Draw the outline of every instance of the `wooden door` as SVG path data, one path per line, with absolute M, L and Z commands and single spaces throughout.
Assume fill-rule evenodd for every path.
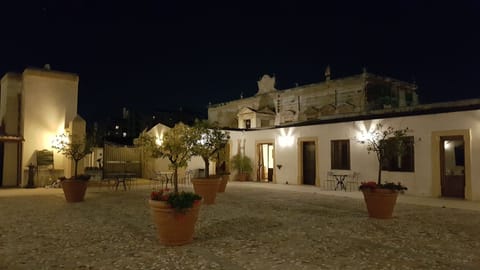
M 303 160 L 302 158 L 303 174 L 303 184 L 310 185 L 315 185 L 316 171 L 315 146 L 315 142 L 311 141 L 313 142 L 303 142 L 302 145 L 302 152 Z
M 441 194 L 445 197 L 453 197 L 464 198 L 465 190 L 465 155 L 464 140 L 463 136 L 446 136 L 444 137 L 440 137 L 440 159 L 441 167 L 440 165 L 441 173 L 440 171 L 441 179 Z

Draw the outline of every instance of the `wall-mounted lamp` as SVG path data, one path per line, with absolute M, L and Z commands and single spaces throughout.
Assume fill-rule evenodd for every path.
M 281 169 L 283 165 L 279 164 L 276 165 L 279 170 Z
M 280 135 L 277 138 L 279 146 L 284 147 L 289 147 L 293 145 L 295 140 L 295 138 L 293 135 L 293 128 L 289 128 L 288 130 L 282 128 L 280 131 Z

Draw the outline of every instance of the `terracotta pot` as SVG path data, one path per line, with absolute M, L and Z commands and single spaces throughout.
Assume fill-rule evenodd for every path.
M 362 190 L 369 215 L 370 217 L 375 218 L 386 219 L 391 218 L 396 202 L 398 194 L 398 191 L 387 189 L 380 189 L 366 189 Z
M 249 179 L 249 173 L 238 173 L 237 176 L 238 181 L 248 181 Z
M 80 202 L 84 200 L 84 198 L 88 184 L 88 182 L 87 181 L 79 180 L 65 180 L 60 184 L 62 184 L 62 188 L 67 202 Z
M 228 174 L 226 175 L 221 175 L 221 180 L 218 187 L 218 192 L 221 193 L 225 192 L 226 187 L 229 179 L 229 175 Z
M 166 202 L 162 201 L 149 200 L 151 216 L 156 226 L 158 238 L 160 243 L 168 246 L 183 245 L 193 241 L 194 228 L 198 217 L 201 201 L 196 201 L 193 207 L 187 210 L 184 213 L 175 211 Z
M 199 194 L 203 198 L 203 202 L 207 205 L 216 203 L 215 202 L 216 196 L 221 178 L 217 177 L 212 177 L 208 178 L 195 178 L 190 181 L 192 182 L 194 189 L 195 193 Z

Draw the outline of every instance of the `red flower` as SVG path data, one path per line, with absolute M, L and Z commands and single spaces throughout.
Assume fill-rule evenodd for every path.
M 360 190 L 367 189 L 373 190 L 378 188 L 379 189 L 386 189 L 395 190 L 403 192 L 405 190 L 407 190 L 407 187 L 402 185 L 399 181 L 397 184 L 396 184 L 392 182 L 388 182 L 381 184 L 377 184 L 377 183 L 373 181 L 368 181 L 370 182 L 362 182 L 360 186 L 359 187 Z
M 373 181 L 369 181 L 367 182 L 362 182 L 359 188 L 360 190 L 365 189 L 373 189 L 377 188 L 377 183 Z
M 150 195 L 150 199 L 152 200 L 163 201 L 167 201 L 168 199 L 169 194 L 165 194 L 165 191 L 167 190 L 161 190 L 157 191 L 152 191 Z
M 150 195 L 150 199 L 153 200 L 158 200 L 158 197 L 159 193 L 155 191 L 152 191 Z

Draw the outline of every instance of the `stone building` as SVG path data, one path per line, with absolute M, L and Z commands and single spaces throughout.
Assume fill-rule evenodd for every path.
M 39 186 L 45 185 L 51 179 L 63 175 L 70 176 L 71 170 L 71 162 L 52 150 L 52 143 L 57 135 L 64 133 L 74 134 L 81 136 L 85 134 L 85 121 L 77 115 L 78 86 L 79 78 L 76 74 L 50 70 L 49 65 L 42 69 L 38 68 L 27 68 L 21 74 L 9 72 L 1 78 L 0 103 L 0 186 L 26 186 L 28 174 L 27 166 L 31 165 L 35 166 L 35 174 L 34 185 Z
M 357 75 L 332 80 L 330 69 L 328 66 L 325 72 L 325 81 L 282 90 L 275 89 L 275 78 L 265 74 L 258 82 L 258 91 L 255 96 L 214 105 L 208 107 L 208 120 L 217 121 L 222 127 L 247 129 L 252 128 L 263 128 L 321 119 L 327 119 L 332 117 L 365 114 L 385 110 L 414 106 L 418 104 L 418 97 L 416 92 L 417 86 L 414 84 L 372 74 L 365 71 Z
M 480 99 L 475 99 L 418 105 L 417 85 L 364 72 L 358 75 L 333 80 L 327 67 L 324 82 L 282 90 L 275 89 L 275 78 L 265 75 L 258 83 L 258 93 L 254 96 L 211 106 L 208 111 L 210 121 L 217 121 L 230 132 L 229 152 L 242 154 L 251 158 L 254 170 L 251 174 L 252 181 L 266 181 L 278 184 L 314 185 L 327 189 L 338 188 L 339 182 L 356 191 L 360 182 L 377 180 L 379 165 L 375 155 L 370 154 L 362 141 L 371 136 L 378 124 L 395 128 L 410 128 L 405 142 L 408 146 L 402 154 L 390 157 L 381 167 L 384 182 L 401 182 L 408 187 L 408 194 L 437 197 L 452 197 L 470 200 L 480 200 L 480 170 L 476 165 L 480 159 L 477 145 L 480 138 Z

